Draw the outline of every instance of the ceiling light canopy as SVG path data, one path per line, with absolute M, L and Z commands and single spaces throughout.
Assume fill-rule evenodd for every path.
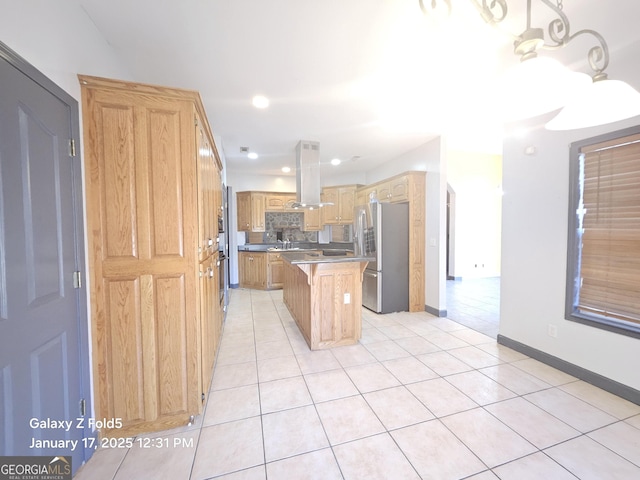
M 330 163 L 335 166 L 340 165 L 341 161 L 339 158 L 333 158 Z
M 282 167 L 281 171 L 284 173 L 289 173 L 291 170 L 291 168 L 287 166 L 283 167 Z
M 603 36 L 594 30 L 585 29 L 572 33 L 569 20 L 563 10 L 563 0 L 556 0 L 556 5 L 550 0 L 539 1 L 551 10 L 555 17 L 547 26 L 549 40 L 545 40 L 545 29 L 532 26 L 532 0 L 527 0 L 526 28 L 520 35 L 514 35 L 514 53 L 520 57 L 521 63 L 506 75 L 501 93 L 504 106 L 503 111 L 505 121 L 531 117 L 563 108 L 559 114 L 545 126 L 550 130 L 568 130 L 606 124 L 640 115 L 640 93 L 621 80 L 609 80 L 605 71 L 609 63 L 609 48 Z M 589 65 L 593 72 L 590 81 L 587 75 L 571 71 L 554 60 L 537 56 L 541 50 L 557 50 L 565 47 L 578 36 L 589 36 L 596 40 L 597 45 L 590 49 L 587 56 Z M 500 24 L 508 15 L 508 0 L 470 0 L 486 23 L 493 26 Z M 444 9 L 451 15 L 453 0 L 419 0 L 420 8 L 425 15 L 441 15 Z
M 249 159 L 254 160 L 258 158 L 258 154 L 254 152 L 249 152 L 247 155 L 247 156 Z

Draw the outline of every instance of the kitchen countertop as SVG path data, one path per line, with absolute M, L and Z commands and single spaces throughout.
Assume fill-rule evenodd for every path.
M 356 257 L 352 255 L 324 255 L 321 253 L 316 253 L 296 251 L 286 250 L 282 250 L 282 258 L 289 263 L 293 265 L 304 264 L 335 263 L 354 262 L 368 262 L 375 259 L 368 257 Z

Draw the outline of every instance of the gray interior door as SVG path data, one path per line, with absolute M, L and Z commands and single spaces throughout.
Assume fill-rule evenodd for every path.
M 86 381 L 81 362 L 84 357 L 86 313 L 82 290 L 74 289 L 74 272 L 80 269 L 83 261 L 79 230 L 79 180 L 69 144 L 72 134 L 72 110 L 69 105 L 4 58 L 0 58 L 0 405 L 0 455 L 72 455 L 74 472 L 84 460 L 83 428 L 76 428 L 76 418 L 81 416 L 79 407 Z M 33 428 L 32 419 L 63 421 L 73 420 L 73 428 Z M 65 441 L 63 448 L 39 448 L 41 440 Z

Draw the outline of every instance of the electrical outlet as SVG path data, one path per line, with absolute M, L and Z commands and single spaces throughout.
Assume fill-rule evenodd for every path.
M 552 324 L 549 324 L 548 327 L 548 334 L 550 337 L 557 338 L 558 334 L 557 326 Z
M 345 293 L 344 296 L 344 304 L 349 304 L 351 303 L 350 294 L 351 293 Z

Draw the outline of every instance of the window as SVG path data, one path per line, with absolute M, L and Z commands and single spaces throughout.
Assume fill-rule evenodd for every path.
M 624 334 L 640 337 L 640 126 L 578 142 L 571 145 L 571 190 L 569 206 L 569 246 L 568 253 L 566 318 L 572 320 Z

